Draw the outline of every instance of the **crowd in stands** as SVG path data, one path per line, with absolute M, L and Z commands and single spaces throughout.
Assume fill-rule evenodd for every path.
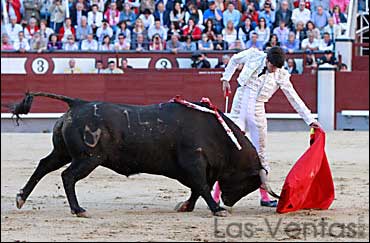
M 113 61 L 109 61 L 107 67 L 104 67 L 103 63 L 101 60 L 97 60 L 95 64 L 95 68 L 91 69 L 89 73 L 100 74 L 122 74 L 125 72 L 122 70 L 128 69 L 133 67 L 129 66 L 126 58 L 122 58 L 120 68 L 117 68 L 116 63 Z M 68 67 L 64 69 L 63 73 L 68 74 L 78 74 L 83 73 L 76 63 L 75 59 L 71 58 L 68 62 Z
M 121 57 L 120 63 L 116 63 L 115 61 L 109 61 L 106 67 L 103 62 L 98 59 L 95 63 L 95 67 L 88 71 L 85 69 L 84 73 L 76 63 L 75 59 L 71 58 L 68 62 L 68 67 L 64 69 L 63 73 L 68 74 L 88 73 L 103 74 L 123 74 L 126 70 L 134 68 L 128 64 L 128 60 L 124 57 Z M 307 58 L 308 65 L 313 66 L 321 64 L 326 63 L 336 66 L 338 71 L 347 71 L 347 65 L 343 63 L 338 63 L 332 51 L 327 50 L 316 60 L 313 55 L 312 51 L 308 51 Z M 191 67 L 199 69 L 202 68 L 211 68 L 211 64 L 205 52 L 195 51 L 191 56 L 192 61 Z M 284 68 L 287 69 L 290 74 L 299 74 L 304 70 L 299 70 L 299 69 L 294 58 L 288 57 L 285 64 Z M 231 57 L 229 54 L 223 54 L 219 61 L 213 68 L 226 68 L 230 61 Z M 244 67 L 241 63 L 236 69 L 240 70 Z
M 2 6 L 1 33 L 2 38 L 1 50 L 30 51 L 36 52 L 61 50 L 70 51 L 118 51 L 123 50 L 146 51 L 161 51 L 166 50 L 174 52 L 183 51 L 240 50 L 253 47 L 263 50 L 273 46 L 280 46 L 290 53 L 298 51 L 335 50 L 335 38 L 343 33 L 348 9 L 349 0 L 244 0 L 210 0 L 206 1 L 192 0 L 169 0 L 165 1 L 141 0 L 6 0 L 6 6 Z

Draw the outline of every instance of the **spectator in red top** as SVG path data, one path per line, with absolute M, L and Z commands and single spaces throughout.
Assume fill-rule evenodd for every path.
M 116 2 L 111 2 L 108 9 L 106 10 L 104 14 L 104 18 L 106 19 L 113 30 L 114 31 L 116 31 L 117 27 L 118 22 L 119 24 L 120 18 L 120 12 L 117 8 L 117 6 Z
M 243 13 L 241 19 L 242 22 L 244 22 L 246 18 L 250 18 L 253 26 L 257 25 L 258 21 L 259 22 L 258 18 L 259 16 L 258 11 L 256 11 L 254 6 L 251 2 Z
M 191 35 L 193 40 L 196 41 L 201 39 L 202 32 L 200 28 L 196 25 L 195 26 L 195 22 L 193 18 L 190 18 L 187 25 L 183 28 L 183 34 L 184 36 Z
M 20 13 L 21 4 L 20 0 L 7 0 L 6 4 L 6 8 L 9 16 L 16 16 L 17 18 L 17 23 L 20 23 L 21 21 L 21 11 Z
M 25 35 L 25 38 L 28 40 L 32 39 L 33 35 L 39 30 L 39 27 L 37 25 L 37 20 L 35 18 L 31 17 L 29 20 L 29 24 L 25 27 L 24 31 Z
M 70 18 L 67 18 L 66 17 L 64 26 L 60 28 L 59 33 L 59 41 L 60 39 L 63 43 L 67 41 L 67 37 L 72 34 L 75 40 L 76 34 L 74 27 L 72 26 L 72 22 Z
M 309 9 L 310 11 L 311 7 L 311 2 L 308 0 L 304 1 L 305 3 L 305 8 Z M 294 8 L 298 8 L 299 7 L 299 3 L 303 0 L 295 0 L 293 3 Z

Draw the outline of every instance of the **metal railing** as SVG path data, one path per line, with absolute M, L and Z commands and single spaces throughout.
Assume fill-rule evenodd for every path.
M 359 48 L 359 52 L 355 54 L 364 55 L 369 54 L 369 49 L 368 45 L 362 45 L 369 41 L 369 10 L 368 1 L 365 1 L 365 9 L 360 11 L 359 10 L 358 0 L 351 0 L 349 4 L 347 27 L 345 32 L 345 36 L 355 40 L 356 44 Z

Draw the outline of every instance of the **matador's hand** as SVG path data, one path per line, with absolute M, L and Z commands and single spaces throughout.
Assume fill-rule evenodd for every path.
M 231 91 L 231 89 L 229 81 L 223 80 L 222 81 L 222 88 L 224 95 L 224 96 Z
M 313 128 L 321 128 L 322 130 L 322 127 L 320 123 L 316 121 L 314 122 L 312 122 L 309 126 Z

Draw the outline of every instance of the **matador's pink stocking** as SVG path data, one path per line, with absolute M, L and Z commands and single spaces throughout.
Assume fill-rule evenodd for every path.
M 261 200 L 267 202 L 269 202 L 271 200 L 268 195 L 267 191 L 261 188 L 258 190 L 260 190 Z
M 218 203 L 220 202 L 221 192 L 220 187 L 218 181 L 217 181 L 214 186 L 213 191 L 214 189 L 213 198 L 217 204 Z

